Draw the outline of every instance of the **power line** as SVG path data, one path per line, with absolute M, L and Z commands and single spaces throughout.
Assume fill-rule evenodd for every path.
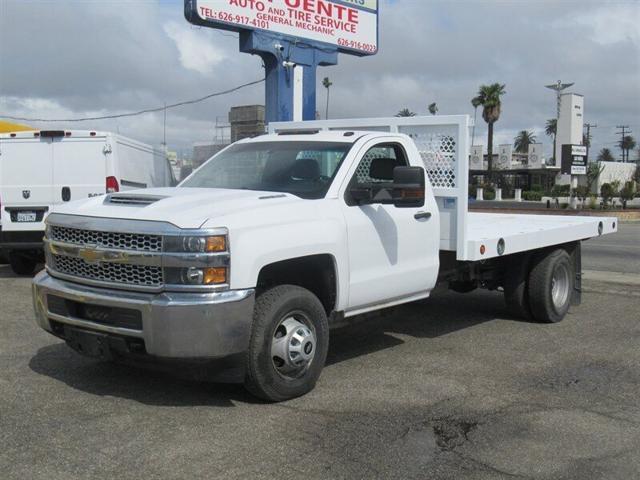
M 0 113 L 0 117 L 12 120 L 32 122 L 78 122 L 111 119 L 136 116 L 144 114 L 157 112 L 182 106 L 198 103 L 214 97 L 220 96 L 232 93 L 247 87 L 252 86 L 264 82 L 264 78 L 223 91 L 214 93 L 195 99 L 175 103 L 159 107 L 146 109 L 138 111 L 125 113 L 101 116 L 61 119 L 49 119 L 21 117 L 5 115 Z

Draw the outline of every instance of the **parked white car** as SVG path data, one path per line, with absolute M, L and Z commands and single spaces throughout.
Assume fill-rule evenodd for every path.
M 163 153 L 148 145 L 114 133 L 94 131 L 66 130 L 44 130 L 13 133 L 0 135 L 0 218 L 2 226 L 0 232 L 0 249 L 7 256 L 15 274 L 32 274 L 37 263 L 42 260 L 42 239 L 44 235 L 44 219 L 55 205 L 121 191 L 152 187 L 172 186 L 175 182 L 171 168 Z
M 478 288 L 502 289 L 512 314 L 542 322 L 561 322 L 571 305 L 580 303 L 581 241 L 617 230 L 617 218 L 468 213 L 468 116 L 350 120 L 271 125 L 271 134 L 237 142 L 213 157 L 176 187 L 107 195 L 57 207 L 47 220 L 46 270 L 35 277 L 33 292 L 37 324 L 81 353 L 104 359 L 127 359 L 141 362 L 161 359 L 206 361 L 262 398 L 275 402 L 304 394 L 313 388 L 324 366 L 329 343 L 329 328 L 359 314 L 429 297 L 439 281 L 462 293 Z

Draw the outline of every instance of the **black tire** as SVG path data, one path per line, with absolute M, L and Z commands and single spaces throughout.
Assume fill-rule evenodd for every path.
M 510 314 L 518 318 L 529 320 L 533 318 L 531 312 L 529 303 L 528 282 L 530 263 L 530 255 L 513 255 L 507 260 L 503 286 L 504 290 L 504 296 L 507 309 Z
M 9 255 L 9 262 L 12 270 L 15 274 L 20 275 L 26 276 L 33 275 L 35 271 L 37 264 L 36 260 L 23 255 L 11 252 Z
M 256 300 L 249 348 L 247 352 L 245 386 L 254 395 L 265 400 L 275 402 L 287 400 L 306 394 L 314 388 L 324 366 L 329 344 L 329 331 L 327 318 L 323 305 L 313 293 L 301 287 L 290 285 L 280 285 L 272 288 L 260 294 Z M 306 368 L 298 375 L 287 376 L 280 372 L 272 355 L 272 343 L 284 320 L 293 316 L 309 326 L 315 336 L 315 342 L 312 359 Z
M 468 293 L 477 289 L 478 285 L 476 281 L 450 281 L 449 284 L 449 289 L 454 291 L 458 293 Z
M 528 281 L 529 304 L 533 318 L 538 322 L 553 323 L 559 322 L 565 317 L 570 307 L 575 285 L 575 271 L 569 255 L 564 249 L 556 249 L 540 253 L 534 258 Z M 554 284 L 564 285 L 557 289 L 564 293 L 554 298 Z

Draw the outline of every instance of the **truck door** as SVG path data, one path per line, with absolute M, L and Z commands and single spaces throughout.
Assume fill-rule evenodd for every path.
M 11 231 L 43 230 L 42 221 L 48 208 L 53 202 L 52 180 L 53 174 L 51 139 L 38 137 L 28 138 L 18 138 L 0 140 L 0 198 L 2 205 L 2 225 L 4 230 Z
M 106 161 L 103 149 L 105 143 L 104 138 L 65 137 L 60 139 L 54 139 L 53 146 L 53 191 L 55 203 L 59 203 L 91 197 L 105 193 L 106 172 Z
M 428 213 L 434 213 L 433 197 L 427 194 L 424 208 L 398 208 L 391 204 L 376 203 L 365 205 L 357 205 L 350 196 L 349 192 L 352 187 L 371 187 L 375 193 L 392 184 L 394 166 L 408 166 L 406 151 L 401 142 L 386 142 L 382 143 L 369 142 L 363 149 L 364 154 L 345 189 L 343 207 L 348 233 L 350 283 L 348 309 L 352 310 L 426 293 L 432 289 L 436 282 L 438 271 L 439 227 L 436 213 L 433 218 L 428 218 Z

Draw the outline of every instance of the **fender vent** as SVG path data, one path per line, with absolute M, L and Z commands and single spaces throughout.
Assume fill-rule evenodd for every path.
M 104 203 L 106 204 L 127 205 L 144 206 L 149 205 L 167 197 L 164 196 L 141 195 L 112 194 L 107 196 Z

